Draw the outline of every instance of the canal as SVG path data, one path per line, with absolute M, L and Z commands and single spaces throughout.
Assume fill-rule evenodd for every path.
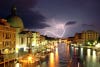
M 68 46 L 68 45 L 61 43 L 63 44 L 59 44 L 58 46 L 59 47 L 55 49 L 55 52 L 50 53 L 48 60 L 45 61 L 41 63 L 42 64 L 38 67 L 100 67 L 100 52 L 98 52 L 92 49 L 82 48 L 76 48 L 72 46 Z
M 24 65 L 24 66 L 21 64 L 18 63 L 14 64 L 16 63 L 12 64 L 12 63 L 9 65 L 15 65 L 10 67 L 15 67 L 13 66 L 18 67 L 100 67 L 100 52 L 98 52 L 92 49 L 82 48 L 76 48 L 72 46 L 69 46 L 63 43 L 60 44 L 59 43 L 57 48 L 55 48 L 55 51 L 50 53 L 48 57 L 43 61 L 39 62 L 36 66 L 36 63 L 35 65 L 33 64 L 28 64 L 28 66 Z

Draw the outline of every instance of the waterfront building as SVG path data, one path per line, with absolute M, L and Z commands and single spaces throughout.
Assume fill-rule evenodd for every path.
M 8 21 L 2 18 L 0 18 L 0 53 L 3 54 L 7 54 L 14 53 L 16 44 L 16 29 L 10 26 L 11 25 L 7 22 Z
M 35 31 L 32 31 L 33 36 L 32 41 L 32 46 L 39 46 L 41 42 L 40 39 L 41 41 L 40 33 Z
M 76 33 L 74 37 L 74 43 L 78 45 L 81 45 L 82 43 L 82 33 Z
M 74 37 L 68 37 L 67 40 L 67 44 L 71 44 L 74 43 Z
M 25 51 L 26 48 L 31 46 L 32 33 L 31 31 L 26 31 L 24 30 L 20 32 L 19 35 L 19 40 L 20 48 L 24 49 Z M 31 38 L 31 39 L 30 40 L 30 38 Z
M 64 38 L 62 39 L 61 40 L 62 43 L 67 43 L 67 38 Z
M 29 46 L 33 47 L 41 45 L 39 44 L 42 43 L 41 37 L 39 32 L 26 30 L 25 29 L 19 33 L 19 40 L 20 48 L 24 49 L 25 48 L 29 47 Z M 31 41 L 30 39 L 31 37 Z M 43 38 L 42 37 L 42 39 L 43 39 Z
M 45 37 L 46 36 L 40 35 L 40 44 L 42 45 L 46 45 L 46 41 Z
M 88 31 L 83 31 L 82 34 L 81 38 L 82 38 L 83 43 L 87 42 L 88 41 L 94 41 L 98 40 L 99 36 L 99 33 L 95 31 L 91 30 L 86 30 Z
M 100 36 L 98 32 L 91 30 L 86 30 L 88 31 L 84 31 L 80 33 L 76 33 L 74 37 L 68 37 L 67 40 L 67 44 L 71 44 L 72 43 L 78 45 L 87 45 L 85 44 L 90 45 L 95 45 L 97 43 L 99 36 Z
M 7 20 L 10 25 L 11 26 L 15 28 L 16 30 L 16 48 L 19 48 L 21 46 L 20 41 L 20 39 L 19 34 L 22 30 L 23 32 L 24 26 L 22 19 L 18 16 L 16 12 L 17 12 L 17 10 L 15 6 L 14 5 L 11 9 L 11 13 L 7 18 Z

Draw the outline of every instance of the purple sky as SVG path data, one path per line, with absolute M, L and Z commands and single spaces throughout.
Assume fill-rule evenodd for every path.
M 11 6 L 15 4 L 17 8 L 17 15 L 21 17 L 23 20 L 25 27 L 28 28 L 39 31 L 40 32 L 43 34 L 45 34 L 49 36 L 54 36 L 58 37 L 57 36 L 61 37 L 61 36 L 65 37 L 72 36 L 76 33 L 74 32 L 80 32 L 84 30 L 91 29 L 95 30 L 99 32 L 100 32 L 100 25 L 99 27 L 100 23 L 100 0 L 9 0 L 11 1 L 7 0 L 0 0 L 0 17 L 3 17 L 5 18 L 12 13 L 10 13 Z

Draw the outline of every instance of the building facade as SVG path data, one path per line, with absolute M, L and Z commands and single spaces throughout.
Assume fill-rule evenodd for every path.
M 82 45 L 83 44 L 85 45 L 88 44 L 86 45 L 90 44 L 90 41 L 92 46 L 93 44 L 93 43 L 97 41 L 99 37 L 99 33 L 95 31 L 91 30 L 86 30 L 88 31 L 84 31 L 81 33 L 76 33 L 74 37 L 76 37 L 74 39 L 74 43 L 78 45 Z
M 74 42 L 74 37 L 68 37 L 67 40 L 67 44 L 73 44 Z
M 41 42 L 41 37 L 39 32 L 32 31 L 33 36 L 32 41 L 32 46 L 39 46 Z
M 11 9 L 11 13 L 7 18 L 7 20 L 10 25 L 11 26 L 15 28 L 16 30 L 16 49 L 17 51 L 19 47 L 23 45 L 20 44 L 20 38 L 19 34 L 22 30 L 23 32 L 24 26 L 23 22 L 21 18 L 21 17 L 18 16 L 16 12 L 17 12 L 17 10 L 15 6 L 14 5 Z
M 16 44 L 16 29 L 10 26 L 10 24 L 8 24 L 7 20 L 0 18 L 0 52 L 1 54 L 5 54 L 14 53 Z
M 82 40 L 83 42 L 82 37 L 82 33 L 76 33 L 74 37 L 74 43 L 78 45 L 82 44 Z
M 81 35 L 83 42 L 84 43 L 87 41 L 93 41 L 98 40 L 99 36 L 99 33 L 95 32 L 97 31 L 90 30 L 86 30 L 88 31 L 83 31 L 82 33 L 82 37 Z

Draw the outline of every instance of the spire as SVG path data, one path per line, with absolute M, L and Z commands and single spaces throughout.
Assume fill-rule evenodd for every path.
M 11 14 L 12 16 L 16 16 L 16 6 L 14 4 L 11 9 Z

